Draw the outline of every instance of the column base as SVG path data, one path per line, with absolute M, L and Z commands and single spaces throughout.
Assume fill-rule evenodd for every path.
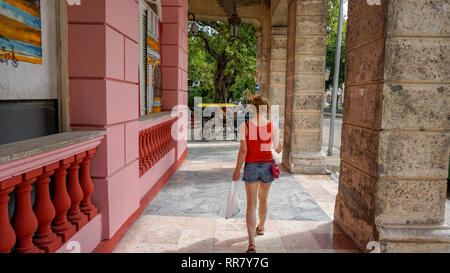
M 96 207 L 92 204 L 88 205 L 90 206 L 83 208 L 82 206 L 81 208 L 81 212 L 86 215 L 87 215 L 88 219 L 88 221 L 91 221 L 94 217 L 98 215 L 98 208 Z
M 68 217 L 69 221 L 74 225 L 76 226 L 76 231 L 78 231 L 87 224 L 89 220 L 88 219 L 88 215 L 84 214 L 80 212 L 78 216 L 76 217 L 79 219 L 74 219 L 69 216 Z
M 53 253 L 57 250 L 62 246 L 62 238 L 53 233 L 52 233 L 46 238 L 38 238 L 34 239 L 34 243 L 41 249 L 42 249 L 47 253 Z
M 301 174 L 320 175 L 324 175 L 328 174 L 326 167 L 326 154 L 323 152 L 304 152 L 300 153 L 292 153 L 291 156 L 290 172 L 294 174 Z
M 446 225 L 392 225 L 378 228 L 379 234 L 380 251 L 383 253 L 450 253 L 450 227 Z

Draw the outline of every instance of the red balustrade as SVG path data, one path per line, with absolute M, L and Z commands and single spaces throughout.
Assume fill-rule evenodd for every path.
M 68 213 L 68 217 L 67 217 L 70 222 L 76 226 L 77 231 L 81 229 L 88 221 L 88 217 L 80 211 L 80 204 L 83 198 L 83 193 L 82 189 L 80 185 L 79 177 L 79 173 L 80 165 L 86 156 L 85 152 L 75 155 L 75 161 L 71 165 L 69 169 L 69 174 L 68 191 L 71 201 L 71 205 Z
M 98 210 L 91 201 L 91 196 L 94 191 L 94 187 L 90 174 L 90 162 L 97 150 L 93 148 L 89 150 L 19 175 L 0 182 L 0 253 L 9 253 L 14 248 L 16 252 L 23 253 L 55 252 L 89 221 L 98 214 Z M 15 194 L 14 214 L 10 220 L 8 205 L 11 193 Z M 33 205 L 31 195 L 35 184 L 35 200 Z M 53 185 L 53 194 L 50 193 L 50 185 Z
M 62 244 L 62 240 L 53 232 L 51 228 L 51 224 L 56 215 L 56 211 L 51 199 L 49 185 L 51 181 L 50 176 L 54 174 L 54 170 L 59 167 L 59 161 L 48 166 L 44 167 L 44 173 L 38 177 L 38 181 L 36 183 L 37 188 L 36 193 L 36 201 L 34 206 L 34 210 L 39 224 L 37 232 L 35 236 L 34 243 L 40 248 L 45 250 L 45 252 L 53 252 L 57 250 Z
M 23 182 L 17 185 L 15 189 L 16 200 L 15 207 L 15 212 L 12 221 L 17 238 L 16 247 L 16 251 L 23 253 L 36 253 L 40 252 L 38 247 L 33 242 L 32 238 L 38 227 L 38 223 L 37 218 L 33 211 L 31 199 L 32 184 L 36 181 L 38 176 L 42 174 L 42 168 L 40 169 L 23 174 Z
M 140 177 L 150 169 L 169 152 L 176 146 L 172 137 L 171 130 L 172 126 L 175 121 L 175 119 L 170 120 L 143 130 L 139 134 L 139 151 Z
M 16 241 L 16 237 L 14 229 L 11 225 L 8 210 L 8 203 L 10 199 L 9 194 L 13 192 L 16 185 L 22 183 L 22 176 L 16 176 L 4 181 L 0 185 L 0 235 L 1 233 L 0 240 L 0 253 L 8 253 L 14 246 Z
M 55 193 L 53 199 L 53 203 L 55 207 L 56 212 L 56 216 L 53 222 L 53 230 L 57 235 L 61 237 L 63 241 L 66 241 L 76 233 L 76 227 L 69 222 L 67 218 L 67 213 L 71 205 L 71 201 L 69 195 L 67 191 L 67 186 L 66 182 L 67 170 L 71 164 L 74 160 L 73 156 L 60 161 L 60 167 L 56 171 L 54 176 L 55 180 Z
M 83 193 L 83 198 L 80 204 L 80 210 L 88 217 L 88 221 L 92 220 L 98 213 L 97 207 L 93 203 L 92 205 L 91 196 L 94 191 L 94 185 L 91 178 L 90 171 L 90 163 L 92 158 L 93 158 L 97 148 L 95 148 L 88 151 L 86 156 L 81 164 L 80 183 Z

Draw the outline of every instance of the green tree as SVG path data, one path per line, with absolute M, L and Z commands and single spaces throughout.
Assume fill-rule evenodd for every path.
M 191 82 L 195 80 L 200 80 L 200 86 L 191 91 L 190 97 L 195 94 L 203 96 L 205 101 L 212 97 L 214 102 L 220 103 L 226 102 L 230 99 L 235 100 L 240 99 L 242 90 L 246 88 L 254 88 L 254 74 L 256 70 L 256 44 L 255 29 L 252 25 L 244 24 L 241 26 L 238 39 L 232 39 L 229 30 L 229 24 L 226 22 L 197 22 L 200 31 L 195 35 L 190 34 L 189 43 L 189 78 Z
M 326 84 L 327 88 L 333 85 L 336 50 L 338 31 L 339 16 L 339 12 L 340 0 L 329 0 L 328 3 L 327 31 L 327 38 L 326 61 L 326 65 L 331 71 L 330 77 Z M 347 25 L 347 21 L 344 17 L 343 26 L 342 43 L 340 65 L 339 82 L 338 86 L 340 86 L 344 83 L 345 71 L 345 61 L 346 39 Z M 341 1 L 347 2 L 347 0 L 343 0 Z

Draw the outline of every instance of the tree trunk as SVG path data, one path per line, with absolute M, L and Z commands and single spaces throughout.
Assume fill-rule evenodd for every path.
M 225 75 L 226 63 L 222 62 L 217 62 L 217 66 L 215 75 L 214 80 L 214 85 L 215 89 L 214 100 L 215 103 L 226 103 L 227 101 L 227 96 L 229 88 L 230 87 L 228 77 Z

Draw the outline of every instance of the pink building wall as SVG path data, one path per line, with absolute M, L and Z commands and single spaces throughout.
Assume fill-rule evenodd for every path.
M 163 110 L 170 110 L 177 105 L 188 105 L 188 29 L 187 25 L 188 17 L 188 0 L 162 0 L 163 27 L 162 32 L 162 62 L 163 84 Z M 188 146 L 186 141 L 178 141 L 176 155 L 178 161 Z
M 92 163 L 91 172 L 95 186 L 95 191 L 92 199 L 99 208 L 103 223 L 102 239 L 110 239 L 124 223 L 139 207 L 141 197 L 146 194 L 141 190 L 148 190 L 139 179 L 139 150 L 138 137 L 140 125 L 139 120 L 139 8 L 137 0 L 91 0 L 82 2 L 81 6 L 68 6 L 69 34 L 70 116 L 72 129 L 104 129 L 107 133 Z M 162 0 L 163 10 L 162 58 L 163 72 L 163 110 L 169 111 L 177 104 L 187 105 L 187 1 Z M 166 160 L 159 165 L 153 176 L 162 176 L 186 150 L 187 144 L 185 140 L 176 142 L 176 160 Z

